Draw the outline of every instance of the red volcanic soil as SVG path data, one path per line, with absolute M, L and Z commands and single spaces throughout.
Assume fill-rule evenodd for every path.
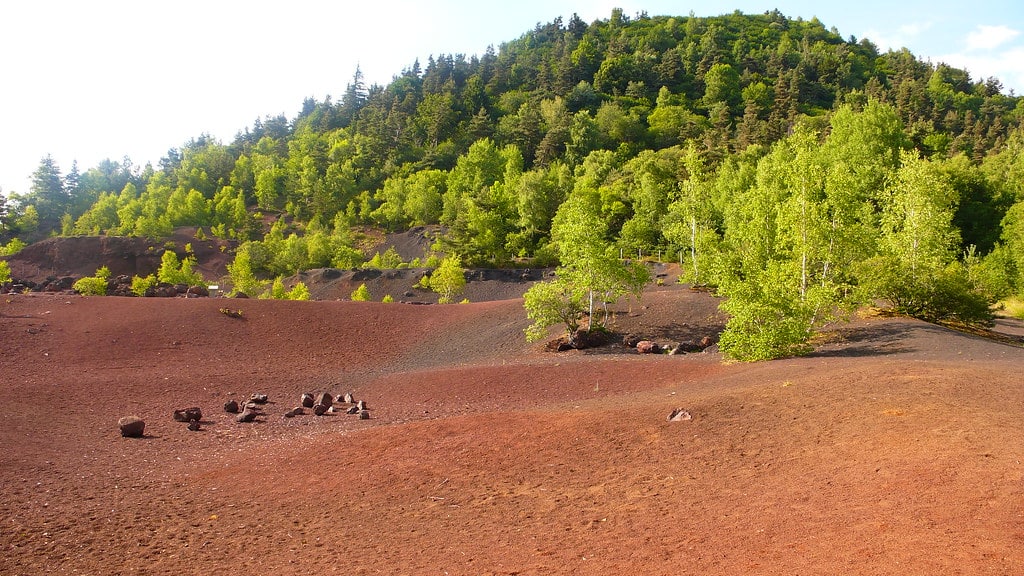
M 209 299 L 148 299 L 30 294 L 0 298 L 0 574 L 681 574 L 1012 575 L 1024 568 L 1024 350 L 915 321 L 886 318 L 861 319 L 834 332 L 813 356 L 754 364 L 723 364 L 718 354 L 640 355 L 617 346 L 556 354 L 524 341 L 521 299 L 441 306 L 343 302 L 303 302 Z M 661 336 L 695 336 L 721 328 L 713 298 L 676 288 L 652 292 L 617 317 L 618 329 Z M 368 421 L 341 413 L 283 418 L 305 392 L 351 393 L 368 403 Z M 238 423 L 221 405 L 259 391 L 271 399 L 255 423 Z M 144 439 L 121 438 L 116 421 L 133 413 L 147 421 Z M 171 418 L 174 408 L 202 407 L 202 429 L 193 433 Z M 672 423 L 665 418 L 678 407 L 692 418 Z M 242 311 L 241 319 L 222 314 L 222 306 Z

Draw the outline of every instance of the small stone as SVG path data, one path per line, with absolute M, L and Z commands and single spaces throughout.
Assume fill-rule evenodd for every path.
M 122 437 L 137 438 L 141 438 L 144 434 L 145 422 L 140 418 L 136 416 L 128 416 L 119 419 L 118 424 Z
M 667 420 L 671 422 L 676 422 L 683 421 L 692 420 L 692 417 L 689 412 L 680 408 L 676 408 L 668 415 Z
M 190 422 L 202 420 L 202 410 L 198 407 L 184 408 L 186 409 L 176 410 L 173 413 L 173 417 L 175 421 L 184 422 Z
M 359 419 L 362 420 L 370 419 L 370 415 L 368 411 L 366 410 L 363 410 L 359 411 Z
M 359 413 L 360 410 L 359 410 L 358 406 L 352 406 L 347 410 L 346 414 L 355 414 Z
M 234 400 L 230 400 L 224 404 L 224 411 L 228 413 L 238 413 L 240 408 L 238 402 Z
M 320 416 L 324 415 L 327 411 L 328 407 L 322 404 L 316 404 L 313 408 L 313 412 L 315 416 Z
M 258 393 L 253 393 L 250 397 L 250 401 L 254 402 L 257 404 L 264 404 L 268 402 L 268 397 L 266 394 Z
M 201 428 L 200 422 L 197 420 L 190 420 L 187 425 L 187 429 L 190 431 L 199 431 Z
M 346 393 L 343 398 L 343 402 L 346 403 L 351 404 L 355 403 L 354 396 L 350 393 Z
M 240 423 L 246 423 L 253 422 L 256 418 L 257 412 L 247 409 L 240 414 L 236 417 L 236 421 Z
M 358 410 L 362 411 L 367 409 L 365 401 L 361 400 L 356 405 Z
M 315 403 L 313 395 L 310 393 L 304 393 L 301 395 L 300 402 L 301 406 L 308 408 L 312 408 Z

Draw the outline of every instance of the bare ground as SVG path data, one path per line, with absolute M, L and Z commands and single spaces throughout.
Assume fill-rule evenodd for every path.
M 1024 350 L 907 319 L 863 318 L 837 331 L 810 357 L 754 364 L 723 364 L 716 354 L 641 356 L 621 348 L 553 354 L 524 341 L 521 299 L 433 307 L 376 303 L 107 298 L 33 294 L 0 298 L 0 574 L 342 573 L 347 574 L 1020 574 L 1024 561 Z M 616 329 L 661 337 L 695 335 L 721 327 L 714 300 L 703 294 L 665 287 L 617 314 Z M 369 421 L 342 414 L 282 418 L 305 391 L 351 392 L 370 407 Z M 271 397 L 259 421 L 242 425 L 220 409 L 225 400 L 246 398 L 255 391 Z M 204 411 L 202 431 L 191 432 L 170 417 L 174 409 L 195 405 Z M 121 439 L 116 420 L 133 413 L 147 420 L 145 439 Z M 688 411 L 692 419 L 670 423 L 665 417 L 676 407 Z M 243 311 L 240 320 L 218 312 L 224 306 Z

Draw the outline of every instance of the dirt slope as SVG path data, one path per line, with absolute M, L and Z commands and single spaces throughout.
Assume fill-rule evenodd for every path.
M 442 306 L 367 303 L 105 298 L 18 294 L 0 299 L 0 574 L 338 573 L 343 574 L 1019 574 L 1024 560 L 1024 396 L 1020 375 L 1024 350 L 908 320 L 871 318 L 845 328 L 812 357 L 749 365 L 723 365 L 717 355 L 641 356 L 620 349 L 552 354 L 524 342 L 521 300 Z M 615 318 L 619 329 L 657 335 L 698 334 L 721 326 L 710 297 L 676 288 L 651 293 Z M 303 391 L 352 392 L 371 408 L 369 421 L 342 414 L 281 418 Z M 265 392 L 271 400 L 257 423 L 239 424 L 220 409 L 225 400 Z M 193 433 L 171 418 L 171 410 L 194 405 L 205 412 L 203 430 Z M 133 413 L 148 421 L 145 439 L 121 439 L 116 420 Z M 686 409 L 693 419 L 669 423 L 665 416 L 675 407 Z M 226 304 L 243 312 L 241 320 L 219 313 Z

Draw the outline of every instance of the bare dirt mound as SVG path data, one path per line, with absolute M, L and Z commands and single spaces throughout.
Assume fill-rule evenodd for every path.
M 208 279 L 215 280 L 226 275 L 226 266 L 231 260 L 236 242 L 217 239 L 196 240 L 196 228 L 179 228 L 172 237 L 161 242 L 135 237 L 100 236 L 60 237 L 49 238 L 29 245 L 16 254 L 7 258 L 14 280 L 40 284 L 49 278 L 72 277 L 76 279 L 94 275 L 99 267 L 106 266 L 113 276 L 146 276 L 159 270 L 163 253 L 170 248 L 181 258 L 186 256 L 186 244 L 190 248 L 198 263 L 196 269 Z
M 0 573 L 177 574 L 196 572 L 394 574 L 1015 574 L 1024 563 L 1024 397 L 1019 376 L 1024 350 L 913 321 L 875 318 L 843 327 L 812 357 L 749 365 L 723 365 L 716 354 L 642 356 L 628 351 L 551 353 L 521 339 L 526 322 L 518 299 L 438 307 L 348 302 L 302 302 L 13 295 L 0 299 L 0 519 Z M 617 311 L 615 322 L 624 331 L 704 331 L 720 322 L 707 295 L 667 287 Z M 368 404 L 369 420 L 339 412 L 283 418 L 305 392 L 351 393 Z M 255 423 L 239 423 L 220 406 L 257 392 L 269 395 Z M 132 413 L 148 422 L 144 439 L 120 438 L 116 420 Z M 193 432 L 172 418 L 173 409 L 201 407 L 201 430 Z M 690 419 L 666 421 L 673 409 L 683 409 Z M 241 318 L 221 313 L 227 303 Z

